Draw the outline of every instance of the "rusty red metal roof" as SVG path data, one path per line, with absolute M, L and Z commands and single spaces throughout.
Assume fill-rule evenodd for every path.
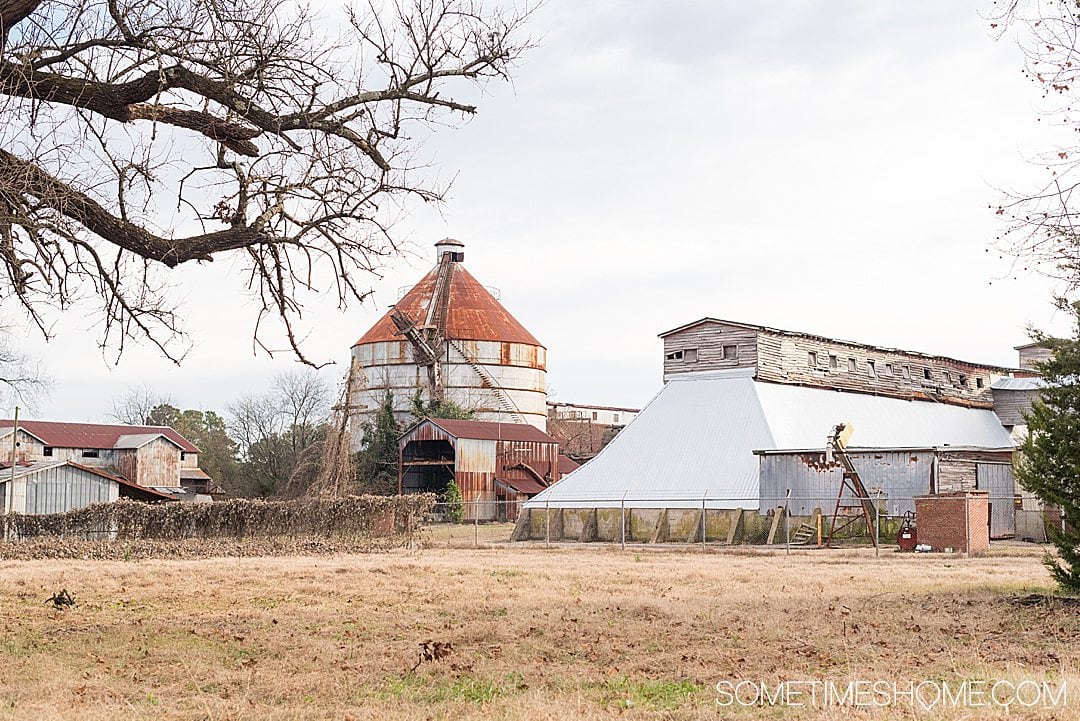
M 558 457 L 558 468 L 560 477 L 564 476 L 575 470 L 582 465 L 566 455 L 560 454 Z
M 184 452 L 199 453 L 199 448 L 169 427 L 116 425 L 27 420 L 19 420 L 19 428 L 38 438 L 47 446 L 64 448 L 109 449 L 116 447 L 122 436 L 145 435 L 161 435 L 177 445 Z M 0 429 L 11 428 L 15 423 L 12 419 L 0 419 Z
M 531 496 L 538 494 L 546 488 L 534 479 L 516 478 L 511 478 L 498 478 L 497 480 L 516 491 L 523 494 Z
M 549 443 L 558 444 L 557 440 L 532 425 L 526 424 L 465 420 L 440 419 L 424 419 L 405 432 L 402 437 L 407 436 L 424 423 L 431 423 L 441 428 L 455 438 Z
M 490 292 L 482 285 L 460 264 L 456 264 L 450 286 L 446 333 L 450 339 L 509 342 L 538 346 L 543 345 L 512 316 Z M 412 319 L 423 319 L 434 292 L 438 268 L 432 270 L 395 304 L 398 309 Z M 388 312 L 353 345 L 402 340 Z

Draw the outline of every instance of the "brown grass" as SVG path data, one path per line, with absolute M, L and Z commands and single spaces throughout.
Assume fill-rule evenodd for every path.
M 916 715 L 903 707 L 857 713 L 841 709 L 777 708 L 734 712 L 715 708 L 717 680 L 833 679 L 1068 679 L 1079 695 L 1080 610 L 1052 606 L 1016 606 L 1010 597 L 1048 589 L 1048 578 L 1035 551 L 978 559 L 854 551 L 806 552 L 796 555 L 629 549 L 599 546 L 544 550 L 540 548 L 437 549 L 381 555 L 185 561 L 0 561 L 0 719 L 190 719 L 713 718 L 993 718 L 1002 714 L 964 708 Z M 450 657 L 422 664 L 411 674 L 420 641 L 452 642 Z M 71 611 L 53 611 L 42 602 L 61 587 L 71 591 L 79 604 Z M 1073 700 L 1066 709 L 1030 713 L 1037 718 L 1080 718 Z

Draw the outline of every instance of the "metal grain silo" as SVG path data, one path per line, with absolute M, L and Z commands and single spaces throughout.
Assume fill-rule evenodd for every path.
M 445 398 L 476 412 L 475 420 L 529 423 L 544 431 L 547 419 L 546 348 L 509 313 L 492 294 L 463 267 L 464 245 L 457 240 L 445 239 L 435 244 L 437 264 L 352 346 L 353 363 L 356 373 L 352 403 L 353 420 L 362 422 L 379 408 L 388 390 L 392 393 L 399 422 L 411 421 L 409 410 L 417 390 L 425 400 Z

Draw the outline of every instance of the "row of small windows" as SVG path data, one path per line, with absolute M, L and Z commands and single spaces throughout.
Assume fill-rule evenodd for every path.
M 690 348 L 669 352 L 665 354 L 665 359 L 669 361 L 676 361 L 680 360 L 686 363 L 694 363 L 698 361 L 698 348 Z M 720 360 L 733 360 L 737 361 L 739 357 L 739 345 L 723 345 Z
M 866 362 L 868 376 L 872 378 L 893 378 L 899 376 L 906 380 L 912 380 L 912 371 L 910 366 L 904 365 L 897 368 L 891 363 L 884 363 L 880 369 L 877 362 L 869 358 Z M 944 377 L 945 383 L 968 387 L 968 378 L 965 374 L 955 373 L 945 369 Z M 818 368 L 820 364 L 820 354 L 815 351 L 808 351 L 808 366 L 812 368 Z M 828 368 L 834 370 L 839 369 L 840 363 L 839 357 L 828 353 Z M 846 361 L 848 372 L 854 373 L 858 371 L 858 363 L 856 358 L 848 357 Z M 932 369 L 924 366 L 921 370 L 924 380 L 933 380 Z M 978 390 L 984 388 L 984 379 L 980 377 L 975 377 L 975 386 Z
M 579 410 L 558 413 L 557 417 L 561 419 L 570 420 L 589 420 L 587 413 Z M 612 423 L 617 425 L 620 421 L 620 413 L 612 413 Z M 599 421 L 599 413 L 596 411 L 591 411 L 591 421 Z

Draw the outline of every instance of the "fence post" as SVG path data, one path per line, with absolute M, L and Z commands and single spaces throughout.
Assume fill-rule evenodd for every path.
M 786 490 L 784 510 L 784 521 L 785 543 L 785 547 L 786 555 L 790 555 L 790 541 L 789 512 L 789 505 L 791 494 L 790 488 Z
M 702 504 L 701 521 L 702 527 L 701 542 L 701 546 L 703 553 L 706 549 L 706 506 L 707 490 L 702 499 Z
M 550 543 L 550 502 L 546 500 L 545 503 L 545 547 L 549 547 Z
M 478 514 L 474 509 L 474 548 L 478 548 L 478 523 L 479 519 Z M 497 515 L 497 508 L 496 510 L 496 517 Z
M 625 550 L 626 544 L 626 528 L 625 505 L 625 492 L 620 502 L 620 541 L 621 549 Z
M 875 495 L 875 556 L 880 556 L 880 525 L 881 515 L 880 500 L 881 494 L 879 490 Z

